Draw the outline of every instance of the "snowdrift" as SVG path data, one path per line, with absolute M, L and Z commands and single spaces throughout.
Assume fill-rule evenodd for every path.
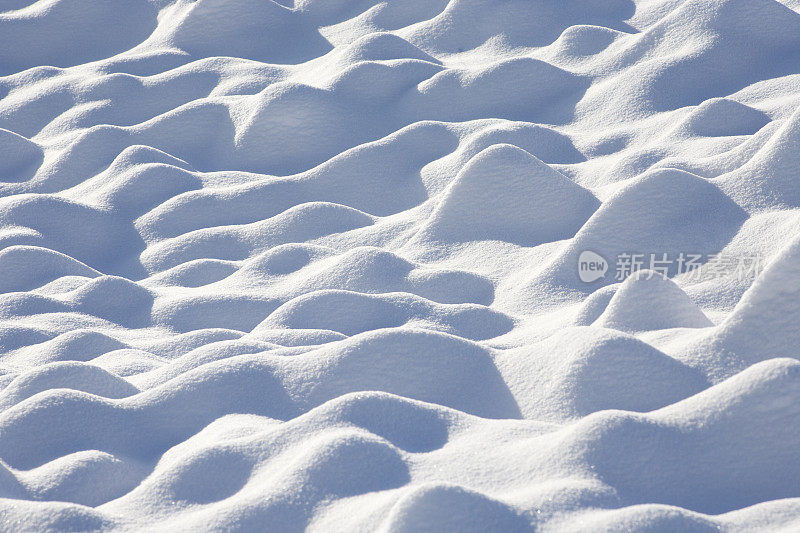
M 313 531 L 792 531 L 800 528 L 800 5 L 797 0 L 363 0 L 0 0 L 0 529 L 11 531 L 166 530 Z M 578 263 L 586 251 L 603 272 L 587 282 Z M 637 271 L 620 271 L 620 256 L 642 255 Z M 731 262 L 756 257 L 764 267 L 742 272 Z M 683 253 L 700 257 L 689 271 L 673 261 Z M 673 259 L 664 269 L 648 262 L 651 255 Z

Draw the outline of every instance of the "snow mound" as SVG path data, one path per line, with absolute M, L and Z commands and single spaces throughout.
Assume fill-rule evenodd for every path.
M 32 141 L 11 131 L 0 128 L 0 175 L 0 181 L 11 182 L 23 182 L 30 178 L 41 163 L 44 156 L 43 150 Z
M 575 439 L 593 441 L 585 460 L 597 466 L 598 475 L 630 499 L 640 502 L 655 502 L 685 507 L 701 512 L 717 514 L 764 501 L 793 495 L 794 468 L 797 452 L 789 443 L 796 439 L 798 410 L 794 401 L 799 391 L 800 363 L 794 360 L 776 359 L 753 366 L 735 377 L 691 398 L 643 416 L 613 412 L 598 414 L 577 425 Z M 657 483 L 644 482 L 638 474 L 644 463 Z M 741 453 L 760 457 L 758 464 L 736 461 Z
M 572 288 L 587 287 L 579 281 L 576 267 L 580 253 L 588 250 L 600 255 L 612 264 L 623 254 L 640 254 L 649 260 L 649 254 L 675 256 L 682 252 L 721 249 L 733 236 L 747 217 L 746 212 L 710 182 L 689 173 L 675 169 L 658 169 L 645 174 L 607 200 L 581 228 L 562 253 L 535 279 L 534 283 L 558 284 Z M 597 279 L 589 288 L 614 282 L 613 275 Z M 668 265 L 668 275 L 677 274 L 677 264 Z
M 710 137 L 745 135 L 753 135 L 771 120 L 764 113 L 735 101 L 723 98 L 713 98 L 705 101 L 694 110 L 678 128 L 689 134 Z
M 535 345 L 511 350 L 498 359 L 498 366 L 526 418 L 541 420 L 562 420 L 576 418 L 606 409 L 623 409 L 631 411 L 647 411 L 673 403 L 703 389 L 708 385 L 701 374 L 633 337 L 591 328 L 568 328 Z
M 747 291 L 727 318 L 709 337 L 699 344 L 704 347 L 710 344 L 714 351 L 724 351 L 734 360 L 750 364 L 776 357 L 791 357 L 800 359 L 797 349 L 800 338 L 797 323 L 800 312 L 798 281 L 800 277 L 800 240 L 794 238 L 772 261 Z
M 594 323 L 596 325 L 626 331 L 645 331 L 680 327 L 689 328 L 702 328 L 714 325 L 680 288 L 673 282 L 660 273 L 647 270 L 638 270 L 626 279 L 613 296 L 602 314 Z
M 575 184 L 534 156 L 512 145 L 502 144 L 487 148 L 476 155 L 468 162 L 451 183 L 439 205 L 422 231 L 421 238 L 445 242 L 458 242 L 462 240 L 501 240 L 527 246 L 565 239 L 573 236 L 599 205 L 598 201 L 590 192 Z
M 800 164 L 800 106 L 794 112 L 749 161 L 736 170 L 718 178 L 719 185 L 741 204 L 752 209 L 760 209 L 773 206 L 795 208 L 800 207 L 800 198 L 797 191 L 797 170 Z
M 419 327 L 424 325 L 465 338 L 476 340 L 496 337 L 512 329 L 513 323 L 510 319 L 485 307 L 470 304 L 450 305 L 437 304 L 418 297 L 400 294 L 369 295 L 345 291 L 328 290 L 310 293 L 291 300 L 274 311 L 258 328 L 321 329 L 336 331 L 349 336 L 370 330 L 401 326 L 410 322 Z
M 529 522 L 514 509 L 500 502 L 483 495 L 455 485 L 432 484 L 422 486 L 405 496 L 393 506 L 384 526 L 387 530 L 400 532 L 431 531 L 439 529 L 453 529 L 476 532 L 490 530 L 516 531 L 520 532 L 530 530 Z

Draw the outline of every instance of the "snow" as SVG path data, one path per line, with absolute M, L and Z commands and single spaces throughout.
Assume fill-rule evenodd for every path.
M 698 531 L 800 530 L 800 2 L 795 0 L 139 0 L 0 0 L 0 530 L 7 531 Z M 744 271 L 730 266 L 754 258 L 762 268 Z M 637 257 L 641 268 L 624 271 L 620 259 Z M 700 258 L 689 270 L 675 260 L 690 255 Z

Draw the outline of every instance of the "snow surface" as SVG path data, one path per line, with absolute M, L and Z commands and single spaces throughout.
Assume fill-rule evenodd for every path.
M 800 1 L 786 0 L 0 0 L 0 528 L 4 531 L 152 530 L 331 531 L 798 531 L 800 523 Z M 589 284 L 578 277 L 578 259 L 585 250 L 611 260 L 620 253 L 758 255 L 767 267 L 751 278 L 722 270 L 716 257 L 692 272 L 647 270 L 616 280 L 612 270 Z

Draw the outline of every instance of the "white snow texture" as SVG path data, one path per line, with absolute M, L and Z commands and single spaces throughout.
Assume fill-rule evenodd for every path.
M 614 531 L 683 532 L 800 531 L 800 0 L 0 0 L 0 531 Z M 703 256 L 693 271 L 653 267 L 615 277 L 616 257 L 629 253 Z M 608 272 L 589 282 L 580 280 L 578 258 L 586 251 L 607 261 Z M 726 259 L 760 257 L 761 271 L 724 268 Z

